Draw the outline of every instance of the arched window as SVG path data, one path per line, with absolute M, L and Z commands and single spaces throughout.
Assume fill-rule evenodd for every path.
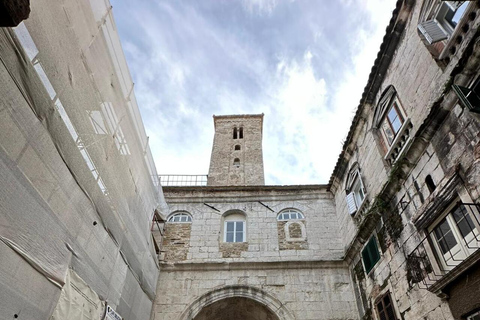
M 241 150 L 241 146 L 239 145 L 235 145 L 235 150 Z
M 237 129 L 238 128 L 234 127 L 233 132 L 233 139 L 237 139 L 238 138 L 238 134 Z
M 239 158 L 235 158 L 233 164 L 235 167 L 240 167 L 240 159 Z
M 239 130 L 239 139 L 243 139 L 243 127 L 240 127 Z
M 302 213 L 296 210 L 292 209 L 288 209 L 279 213 L 277 217 L 277 220 L 282 221 L 291 220 L 295 220 L 304 219 L 304 217 Z
M 385 159 L 391 166 L 399 158 L 404 147 L 410 139 L 410 135 L 413 127 L 404 110 L 397 95 L 397 93 L 393 85 L 389 85 L 383 92 L 375 109 L 374 114 L 374 128 L 378 130 L 380 140 L 385 155 Z
M 232 243 L 237 242 L 246 242 L 246 217 L 244 213 L 240 211 L 232 211 L 234 212 L 227 213 L 224 217 L 223 241 Z
M 425 179 L 425 182 L 428 189 L 431 194 L 436 188 L 436 186 L 431 176 L 432 175 L 427 175 Z
M 177 212 L 179 213 L 172 214 L 167 220 L 167 222 L 180 223 L 185 223 L 192 222 L 192 217 L 186 212 Z

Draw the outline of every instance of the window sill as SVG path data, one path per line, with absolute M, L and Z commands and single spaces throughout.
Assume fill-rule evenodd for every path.
M 392 143 L 387 153 L 384 158 L 389 164 L 391 166 L 396 162 L 411 143 L 411 138 L 410 136 L 413 126 L 409 118 L 405 120 L 403 125 L 400 129 Z
M 463 41 L 459 42 L 455 41 L 459 36 L 464 39 L 464 34 L 468 32 L 463 30 L 463 27 L 468 23 L 470 14 L 476 10 L 476 5 L 473 3 L 469 4 L 464 13 L 462 18 L 454 30 L 449 36 L 448 39 L 444 40 L 445 45 L 443 49 L 439 55 L 438 59 L 441 60 L 448 58 L 452 55 L 454 55 L 458 52 L 457 47 L 461 45 Z M 475 28 L 468 28 L 471 29 L 477 29 Z

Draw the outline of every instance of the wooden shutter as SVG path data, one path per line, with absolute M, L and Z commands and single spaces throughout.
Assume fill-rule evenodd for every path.
M 434 43 L 448 38 L 447 34 L 435 20 L 430 20 L 421 23 L 418 25 L 418 29 L 422 34 L 430 45 Z
M 350 193 L 348 193 L 346 197 L 346 200 L 349 212 L 351 215 L 355 213 L 357 211 L 357 207 L 355 202 L 354 193 L 352 192 Z

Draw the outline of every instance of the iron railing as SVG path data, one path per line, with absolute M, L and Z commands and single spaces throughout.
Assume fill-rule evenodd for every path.
M 462 266 L 463 262 L 480 248 L 480 223 L 479 219 L 480 205 L 472 203 L 461 203 L 459 202 L 448 214 L 445 218 L 440 221 L 435 228 L 430 231 L 410 254 L 407 258 L 407 277 L 411 284 L 418 284 L 421 288 L 428 289 L 449 273 Z M 451 229 L 443 228 L 441 226 L 445 219 L 449 219 Z
M 158 175 L 161 186 L 207 186 L 207 175 Z

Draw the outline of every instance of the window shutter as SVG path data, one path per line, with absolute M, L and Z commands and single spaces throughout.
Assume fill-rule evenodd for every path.
M 420 23 L 418 26 L 418 29 L 422 34 L 428 42 L 430 44 L 446 39 L 447 39 L 448 35 L 447 34 L 440 26 L 435 20 L 431 20 Z
M 445 3 L 446 3 L 448 7 L 450 7 L 451 10 L 456 11 L 460 5 L 462 5 L 464 1 L 445 1 Z
M 352 192 L 348 194 L 347 195 L 346 200 L 349 212 L 351 215 L 355 213 L 357 210 L 357 208 L 354 197 L 354 193 Z
M 359 171 L 358 172 L 358 178 L 360 182 L 361 187 L 363 195 L 364 198 L 366 193 L 365 190 L 365 189 L 362 178 Z

